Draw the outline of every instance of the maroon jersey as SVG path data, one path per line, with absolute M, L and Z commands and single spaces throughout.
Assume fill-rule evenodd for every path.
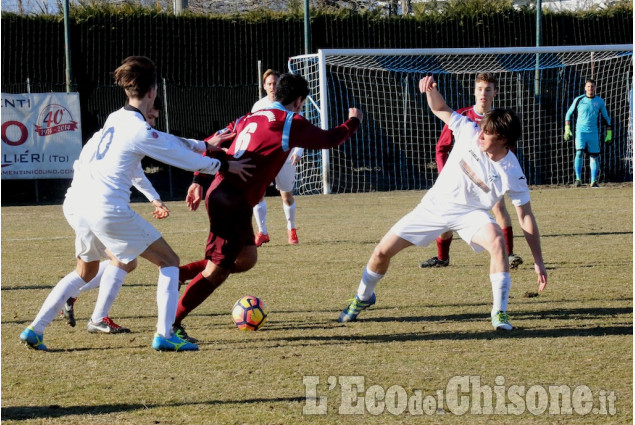
M 248 114 L 238 119 L 227 127 L 229 131 L 235 131 L 237 134 L 226 154 L 235 159 L 250 159 L 249 163 L 256 166 L 248 170 L 253 175 L 245 181 L 235 174 L 223 171 L 217 173 L 208 193 L 222 185 L 224 189 L 242 193 L 247 202 L 253 207 L 262 199 L 268 186 L 275 178 L 287 159 L 291 148 L 298 147 L 312 149 L 328 149 L 342 144 L 356 132 L 360 123 L 357 118 L 350 118 L 341 125 L 329 130 L 323 130 L 313 125 L 300 115 L 287 110 L 279 103 L 275 101 L 273 109 L 267 109 Z
M 443 129 L 436 146 L 436 154 L 435 159 L 437 164 L 438 172 L 439 174 L 442 170 L 452 149 L 454 141 L 453 138 L 453 133 L 446 124 Z M 483 117 L 476 112 L 473 106 L 468 107 L 457 110 L 456 112 L 469 118 L 478 124 Z

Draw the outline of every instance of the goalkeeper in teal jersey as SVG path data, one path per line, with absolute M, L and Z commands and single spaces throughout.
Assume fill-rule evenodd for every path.
M 600 152 L 599 143 L 598 117 L 600 113 L 606 122 L 608 127 L 606 132 L 605 143 L 612 143 L 612 132 L 610 119 L 603 99 L 596 95 L 596 85 L 595 81 L 591 79 L 587 79 L 585 83 L 585 94 L 575 98 L 573 103 L 567 111 L 565 119 L 565 128 L 564 139 L 569 140 L 573 134 L 570 125 L 572 114 L 577 113 L 575 132 L 575 143 L 576 153 L 574 163 L 575 177 L 576 175 L 575 186 L 581 186 L 581 176 L 584 157 L 585 150 L 590 158 L 591 187 L 595 188 L 598 187 L 597 178 L 599 170 L 599 164 L 598 157 Z

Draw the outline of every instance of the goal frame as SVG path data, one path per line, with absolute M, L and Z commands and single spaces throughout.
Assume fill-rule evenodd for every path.
M 319 84 L 319 96 L 320 102 L 319 106 L 320 120 L 319 126 L 323 129 L 328 129 L 330 125 L 329 118 L 329 102 L 324 100 L 329 100 L 326 65 L 327 66 L 327 56 L 406 56 L 425 55 L 429 56 L 452 55 L 474 55 L 531 54 L 536 54 L 536 93 L 540 82 L 540 54 L 547 54 L 587 52 L 633 51 L 633 44 L 614 44 L 612 45 L 544 46 L 530 47 L 504 47 L 482 48 L 443 48 L 421 49 L 319 49 L 317 53 L 293 56 L 289 59 L 288 67 L 291 72 L 295 72 L 292 68 L 291 62 L 298 59 L 309 58 L 318 60 Z M 322 176 L 323 194 L 331 194 L 331 183 L 329 179 L 330 157 L 330 150 L 324 149 L 322 153 Z M 635 77 L 632 85 L 635 86 Z

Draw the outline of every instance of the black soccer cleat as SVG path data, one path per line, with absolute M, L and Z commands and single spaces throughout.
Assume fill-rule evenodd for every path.
M 437 257 L 436 256 L 424 261 L 419 264 L 420 268 L 444 267 L 447 267 L 449 264 L 449 256 L 447 260 L 441 260 Z

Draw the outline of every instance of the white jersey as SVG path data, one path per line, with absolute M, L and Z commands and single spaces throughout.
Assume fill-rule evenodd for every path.
M 86 176 L 79 176 L 78 175 L 82 173 L 82 163 L 87 164 L 89 159 L 95 154 L 98 144 L 101 139 L 103 130 L 100 130 L 94 134 L 84 146 L 79 158 L 75 162 L 73 166 L 74 170 L 74 176 L 78 176 L 76 180 L 74 180 L 67 192 L 66 196 L 71 197 L 78 192 L 77 187 L 80 184 L 72 184 L 76 181 L 80 181 L 85 180 Z M 160 200 L 160 196 L 151 183 L 144 172 L 140 162 L 138 167 L 135 171 L 134 175 L 132 179 L 132 184 L 151 202 L 155 200 Z M 81 195 L 80 193 L 77 200 L 81 202 Z
M 141 113 L 135 108 L 127 106 L 109 115 L 101 131 L 86 144 L 74 166 L 76 173 L 73 180 L 72 186 L 67 195 L 75 196 L 83 201 L 99 205 L 129 205 L 131 185 L 139 182 L 143 173 L 141 162 L 143 157 L 148 156 L 167 164 L 191 171 L 197 171 L 207 174 L 215 174 L 219 169 L 221 164 L 219 160 L 200 155 L 206 150 L 206 142 L 179 138 L 175 136 L 152 129 L 145 121 Z
M 256 102 L 253 106 L 251 112 L 256 112 L 260 110 L 267 109 L 275 109 L 274 102 L 270 100 L 267 95 Z M 291 155 L 295 155 L 299 158 L 303 156 L 304 148 L 295 147 L 290 153 L 289 158 Z M 294 177 L 295 179 L 295 174 Z
M 480 129 L 478 125 L 467 117 L 454 112 L 451 117 L 448 126 L 454 132 L 455 143 L 447 162 L 434 185 L 423 198 L 422 202 L 437 208 L 464 208 L 490 210 L 507 192 L 514 206 L 523 205 L 530 201 L 529 189 L 526 178 L 514 153 L 509 151 L 505 157 L 498 161 L 491 160 L 488 155 L 480 150 L 478 139 Z
M 256 112 L 260 110 L 266 109 L 270 109 L 274 108 L 273 105 L 273 101 L 269 100 L 270 99 L 266 96 L 265 96 L 254 103 L 251 112 Z

